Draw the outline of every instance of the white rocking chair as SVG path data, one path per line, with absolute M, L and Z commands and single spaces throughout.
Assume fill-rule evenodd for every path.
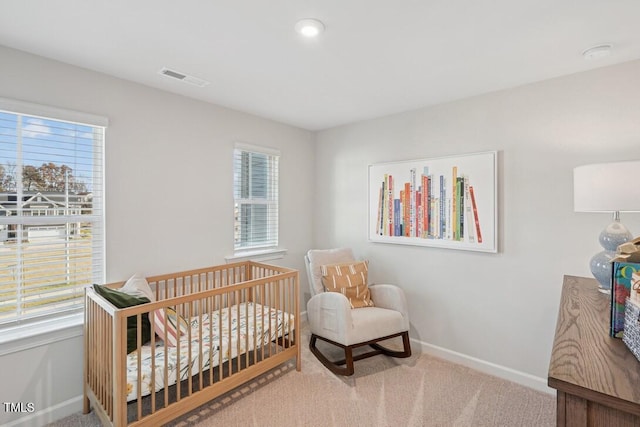
M 368 286 L 375 306 L 352 309 L 346 296 L 338 292 L 324 292 L 321 277 L 321 266 L 356 261 L 350 248 L 341 248 L 326 250 L 310 250 L 305 257 L 305 261 L 312 295 L 307 304 L 307 311 L 311 334 L 309 348 L 319 361 L 335 374 L 348 376 L 354 373 L 354 361 L 381 354 L 393 357 L 405 358 L 411 355 L 409 336 L 409 319 L 406 300 L 403 291 L 395 285 L 383 284 Z M 345 357 L 341 360 L 331 361 L 315 346 L 318 339 L 343 349 Z M 377 343 L 395 337 L 402 337 L 403 351 L 390 350 Z M 362 346 L 370 346 L 372 350 L 362 354 L 353 355 L 353 349 Z

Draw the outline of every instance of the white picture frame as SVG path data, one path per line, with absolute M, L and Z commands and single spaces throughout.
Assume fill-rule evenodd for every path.
M 369 202 L 368 237 L 370 242 L 424 246 L 497 253 L 498 249 L 497 151 L 484 152 L 442 157 L 371 164 L 368 171 L 369 183 Z

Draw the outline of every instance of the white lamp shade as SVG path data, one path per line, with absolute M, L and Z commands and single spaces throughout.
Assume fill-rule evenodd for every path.
M 626 161 L 621 162 L 593 164 L 581 166 L 574 168 L 574 212 L 640 212 L 640 161 Z

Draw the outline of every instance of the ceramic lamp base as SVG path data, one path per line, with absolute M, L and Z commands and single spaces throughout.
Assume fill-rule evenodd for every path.
M 615 255 L 615 251 L 603 250 L 592 257 L 590 261 L 590 269 L 592 274 L 599 283 L 599 291 L 605 293 L 610 293 L 611 285 L 611 279 L 612 269 L 611 260 Z
M 604 293 L 610 293 L 611 287 L 611 282 L 612 266 L 611 261 L 615 256 L 617 247 L 622 244 L 632 240 L 633 236 L 626 227 L 619 221 L 619 212 L 614 213 L 614 220 L 599 234 L 599 241 L 604 250 L 593 256 L 590 261 L 590 268 L 593 275 L 600 284 L 599 290 Z

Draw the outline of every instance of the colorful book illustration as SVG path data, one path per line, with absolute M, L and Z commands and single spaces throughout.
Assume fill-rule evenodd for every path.
M 394 235 L 394 220 L 393 189 L 393 179 L 391 175 L 388 175 L 387 194 L 388 192 L 387 198 L 388 197 L 387 203 L 388 211 L 388 219 L 387 223 L 388 229 L 388 235 Z
M 451 238 L 454 240 L 458 240 L 458 225 L 455 219 L 457 215 L 457 208 L 458 210 L 457 201 L 457 196 L 458 192 L 457 185 L 457 166 L 452 167 L 452 193 L 451 198 L 452 202 L 451 221 Z
M 420 171 L 415 168 L 408 169 L 408 182 L 403 182 L 390 174 L 384 174 L 378 194 L 377 222 L 375 228 L 377 234 L 383 236 L 432 239 L 463 242 L 470 244 L 482 244 L 481 222 L 478 213 L 478 201 L 472 178 L 457 166 L 453 166 L 450 173 L 433 175 L 427 166 Z
M 476 230 L 477 239 L 478 243 L 482 243 L 482 238 L 479 219 L 478 217 L 477 206 L 476 202 L 474 189 L 472 185 L 469 188 L 471 201 L 472 203 L 472 209 L 474 217 Z
M 465 176 L 464 181 L 465 179 L 464 187 L 465 185 L 464 195 L 465 193 L 465 208 L 466 222 L 465 220 L 466 234 L 467 238 L 470 243 L 475 243 L 475 234 L 474 232 L 475 222 L 473 214 L 471 201 L 469 189 L 469 182 L 468 177 Z

